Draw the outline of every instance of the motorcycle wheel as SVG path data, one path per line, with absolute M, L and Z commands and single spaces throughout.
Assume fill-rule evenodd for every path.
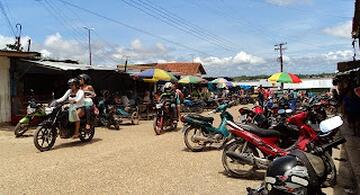
M 157 117 L 157 116 L 154 118 L 153 127 L 156 135 L 158 135 L 162 134 L 163 130 L 164 123 L 163 125 L 163 118 L 161 117 Z
M 255 167 L 253 165 L 243 164 L 242 164 L 237 161 L 230 158 L 227 154 L 227 152 L 238 152 L 239 154 L 246 153 L 251 153 L 255 156 L 259 156 L 257 153 L 256 149 L 252 147 L 248 142 L 245 148 L 244 147 L 244 146 L 246 142 L 242 140 L 238 140 L 233 142 L 232 142 L 225 146 L 222 156 L 222 163 L 225 169 L 227 174 L 232 177 L 241 178 L 247 178 L 253 175 Z
M 336 167 L 330 154 L 327 151 L 324 156 L 325 160 L 324 161 L 326 165 L 327 173 L 328 173 L 326 179 L 326 180 L 323 185 L 325 186 L 323 187 L 332 187 L 336 185 L 337 181 L 337 172 Z
M 14 133 L 16 137 L 19 137 L 23 135 L 29 128 L 29 124 L 24 124 L 19 122 L 15 127 L 15 129 Z
M 95 134 L 95 129 L 92 125 L 90 129 L 85 129 L 85 127 L 81 127 L 79 131 L 80 131 L 80 135 L 79 137 L 82 143 L 83 142 L 87 142 L 91 141 Z
M 131 123 L 134 125 L 139 125 L 139 119 L 140 121 L 139 117 L 139 113 L 136 111 L 132 113 L 131 116 Z
M 51 149 L 55 143 L 57 135 L 56 129 L 51 129 L 47 127 L 41 126 L 35 131 L 35 132 L 33 141 L 36 148 L 41 152 L 47 151 Z
M 206 146 L 205 144 L 200 144 L 199 141 L 194 140 L 193 136 L 199 133 L 202 135 L 202 130 L 194 127 L 188 126 L 183 127 L 186 128 L 184 132 L 184 142 L 187 148 L 193 152 L 198 152 L 203 151 Z

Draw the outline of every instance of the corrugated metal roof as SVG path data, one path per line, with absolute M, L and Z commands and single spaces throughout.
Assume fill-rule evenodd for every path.
M 61 70 L 65 70 L 63 71 L 70 70 L 116 70 L 116 66 L 114 65 L 113 67 L 102 65 L 93 65 L 83 64 L 69 63 L 63 62 L 45 61 L 47 60 L 42 61 L 26 60 L 21 60 L 23 61 L 30 62 L 41 66 L 47 68 Z

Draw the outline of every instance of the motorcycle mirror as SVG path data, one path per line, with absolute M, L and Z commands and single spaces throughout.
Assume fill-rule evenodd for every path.
M 278 111 L 278 115 L 279 113 L 280 115 L 285 113 L 285 110 L 283 109 L 279 109 Z
M 53 91 L 52 93 L 51 97 L 52 95 L 52 99 L 53 101 L 55 99 L 55 95 Z
M 292 109 L 287 109 L 284 111 L 288 114 L 292 113 Z

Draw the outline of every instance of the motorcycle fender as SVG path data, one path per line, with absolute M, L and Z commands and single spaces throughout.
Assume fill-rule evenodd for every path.
M 47 120 L 42 121 L 39 125 L 38 123 L 38 126 L 51 127 L 52 126 L 52 122 Z
M 30 121 L 30 117 L 28 116 L 23 117 L 22 119 L 20 119 L 19 123 L 22 124 L 28 124 Z
M 185 133 L 187 129 L 188 129 L 192 126 L 185 124 L 184 125 L 182 129 L 182 132 Z

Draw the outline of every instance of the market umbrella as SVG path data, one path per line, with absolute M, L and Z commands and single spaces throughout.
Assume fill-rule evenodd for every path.
M 182 78 L 178 81 L 178 83 L 185 84 L 195 84 L 200 83 L 204 80 L 202 78 L 195 76 L 194 76 L 188 75 L 190 76 L 186 76 Z
M 294 74 L 283 72 L 278 72 L 280 73 L 276 73 L 272 75 L 272 76 L 268 78 L 268 81 L 272 82 L 287 83 L 298 83 L 302 82 L 300 78 Z
M 138 75 L 137 73 L 137 77 L 142 78 L 145 82 L 149 82 L 166 81 L 177 81 L 177 79 L 175 76 L 168 72 L 161 69 L 148 69 L 141 72 Z
M 212 79 L 211 83 L 219 84 L 220 83 L 224 83 L 228 82 L 226 79 L 222 78 L 218 78 L 213 80 Z

